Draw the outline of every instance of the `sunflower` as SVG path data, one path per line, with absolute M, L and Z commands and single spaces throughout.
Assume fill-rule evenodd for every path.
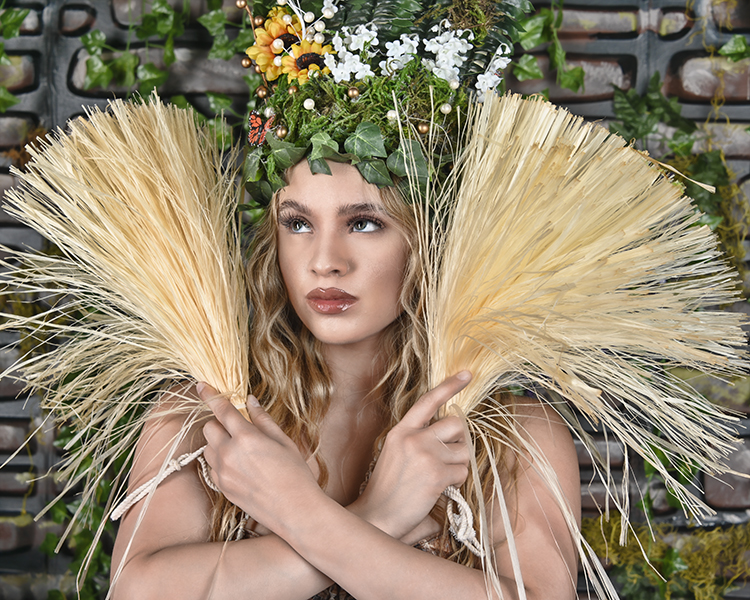
M 323 54 L 333 54 L 332 45 L 323 46 L 316 42 L 310 42 L 306 40 L 302 40 L 301 42 L 292 46 L 290 50 L 291 54 L 288 54 L 282 58 L 282 64 L 281 68 L 282 72 L 287 74 L 289 84 L 296 79 L 300 85 L 305 84 L 313 71 L 318 71 L 323 74 L 329 74 L 330 70 L 325 64 L 323 58 Z
M 254 29 L 255 44 L 247 49 L 246 53 L 255 63 L 270 81 L 277 79 L 282 72 L 281 67 L 275 63 L 276 56 L 299 41 L 299 35 L 296 28 L 299 22 L 296 16 L 290 25 L 286 24 L 282 19 L 283 15 L 278 15 L 267 19 L 263 27 Z M 274 43 L 278 38 L 282 41 L 284 45 Z

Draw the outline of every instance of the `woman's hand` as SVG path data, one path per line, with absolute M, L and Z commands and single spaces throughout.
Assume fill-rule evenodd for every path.
M 444 489 L 451 485 L 461 485 L 467 477 L 470 458 L 470 451 L 465 439 L 463 425 L 459 417 L 452 415 L 430 424 L 439 408 L 468 384 L 472 375 L 466 370 L 446 380 L 420 398 L 401 420 L 388 434 L 374 470 L 363 494 L 356 502 L 356 512 L 393 537 L 400 539 L 422 522 L 434 506 Z
M 306 505 L 314 494 L 322 492 L 307 464 L 296 445 L 276 424 L 261 407 L 254 396 L 248 396 L 247 409 L 252 422 L 248 422 L 231 403 L 206 384 L 198 384 L 197 391 L 216 417 L 204 424 L 203 433 L 208 444 L 204 456 L 212 470 L 211 476 L 215 484 L 229 500 L 241 508 L 257 522 L 274 532 L 287 514 L 293 514 Z

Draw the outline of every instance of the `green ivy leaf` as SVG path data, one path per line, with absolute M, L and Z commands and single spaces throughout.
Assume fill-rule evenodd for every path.
M 0 16 L 0 24 L 2 27 L 2 37 L 7 40 L 18 36 L 21 25 L 29 13 L 31 9 L 6 9 Z
M 544 75 L 538 64 L 538 59 L 534 56 L 530 54 L 524 54 L 519 59 L 512 67 L 512 71 L 515 77 L 520 81 L 524 81 L 534 79 L 542 79 Z
M 5 51 L 5 46 L 3 42 L 0 42 L 0 65 L 11 66 L 12 62 L 9 57 Z
M 384 158 L 387 156 L 382 135 L 378 126 L 370 122 L 362 122 L 357 127 L 355 131 L 345 140 L 344 145 L 345 151 L 355 155 L 361 159 L 369 159 L 375 157 Z
M 281 170 L 291 167 L 298 163 L 306 153 L 308 147 L 296 147 L 293 143 L 280 140 L 274 135 L 267 135 L 266 140 L 272 151 L 269 160 L 273 160 L 275 165 Z M 268 166 L 269 175 L 275 170 Z
M 667 145 L 674 154 L 679 157 L 686 157 L 691 155 L 695 140 L 692 135 L 682 130 L 677 129 L 671 138 L 667 140 Z
M 97 56 L 101 54 L 102 49 L 106 44 L 106 36 L 101 30 L 94 30 L 84 35 L 81 39 L 84 47 L 89 54 L 93 56 Z
M 49 556 L 55 556 L 55 549 L 59 540 L 58 536 L 52 533 L 47 533 L 43 541 L 40 545 L 39 549 L 45 554 Z M 63 595 L 63 600 L 65 600 L 64 597 Z
M 718 50 L 719 54 L 727 57 L 730 61 L 735 62 L 750 57 L 750 47 L 745 36 L 741 34 L 736 34 L 725 44 Z
M 317 161 L 321 159 L 329 159 L 338 162 L 347 162 L 356 158 L 339 152 L 339 144 L 331 136 L 324 132 L 316 132 L 310 139 L 312 146 L 311 152 L 309 156 L 309 161 Z M 330 173 L 327 164 L 324 168 L 329 175 Z
M 211 35 L 215 37 L 221 34 L 225 34 L 225 28 L 227 24 L 227 18 L 225 13 L 220 9 L 216 9 L 205 14 L 198 18 L 198 22 L 206 28 Z
M 216 114 L 219 114 L 226 110 L 230 109 L 232 104 L 232 99 L 228 96 L 224 94 L 218 93 L 207 92 L 206 95 L 211 111 Z
M 171 34 L 177 36 L 182 35 L 184 28 L 181 18 L 169 4 L 166 0 L 154 0 L 151 6 L 151 11 L 143 15 L 141 25 L 136 29 L 136 34 L 139 39 L 145 39 L 149 37 L 155 36 L 163 38 Z
M 256 182 L 260 180 L 262 176 L 261 160 L 262 154 L 261 148 L 258 147 L 247 153 L 243 165 L 243 182 Z
M 90 89 L 96 87 L 100 87 L 104 88 L 109 84 L 113 77 L 112 69 L 102 60 L 100 56 L 89 56 L 86 62 L 86 74 L 84 82 L 84 89 Z
M 234 57 L 235 53 L 234 43 L 229 38 L 226 32 L 222 31 L 215 35 L 212 46 L 207 57 L 210 59 L 214 59 L 229 60 Z
M 184 95 L 175 95 L 170 97 L 169 102 L 179 108 L 183 109 L 192 108 L 192 106 Z
M 519 42 L 524 50 L 529 50 L 544 43 L 550 42 L 552 38 L 551 36 L 550 25 L 552 21 L 552 15 L 550 11 L 542 11 L 538 14 L 523 20 L 520 23 L 524 31 L 520 33 Z
M 255 40 L 253 30 L 249 28 L 240 31 L 233 42 L 234 53 L 244 54 L 247 48 L 253 45 Z
M 326 160 L 322 158 L 312 159 L 308 156 L 308 163 L 311 173 L 315 174 L 319 174 L 332 175 L 330 168 Z
M 139 90 L 142 96 L 147 96 L 154 89 L 164 84 L 168 78 L 169 73 L 156 67 L 153 62 L 151 62 L 144 65 L 138 65 L 136 73 L 140 83 Z
M 47 600 L 66 600 L 66 599 L 63 593 L 59 590 L 54 590 L 52 589 L 47 591 Z
M 207 3 L 207 7 L 208 11 L 212 11 L 216 10 L 221 9 L 221 8 L 223 4 L 222 0 L 208 0 Z
M 568 69 L 558 69 L 557 74 L 557 81 L 561 87 L 572 90 L 573 92 L 577 92 L 583 88 L 585 75 L 583 67 L 579 66 Z
M 393 181 L 386 165 L 385 161 L 378 159 L 373 159 L 369 160 L 363 160 L 356 165 L 365 180 L 380 187 L 393 185 Z
M 171 32 L 167 38 L 164 44 L 163 51 L 163 62 L 166 67 L 168 67 L 176 61 L 176 57 L 174 49 L 174 36 Z
M 4 113 L 11 107 L 19 103 L 20 102 L 19 98 L 14 95 L 10 92 L 4 86 L 0 86 L 0 113 Z
M 140 61 L 137 55 L 130 52 L 124 52 L 109 64 L 115 79 L 118 84 L 129 88 L 135 85 L 136 79 L 136 70 Z
M 386 163 L 389 170 L 398 177 L 406 177 L 410 175 L 421 183 L 425 183 L 428 179 L 429 175 L 429 169 L 428 164 L 424 156 L 421 146 L 417 140 L 402 140 L 396 150 L 388 158 Z

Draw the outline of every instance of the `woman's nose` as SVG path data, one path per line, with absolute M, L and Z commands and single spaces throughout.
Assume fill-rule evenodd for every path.
M 346 251 L 346 244 L 336 236 L 321 233 L 316 236 L 315 242 L 312 248 L 312 255 L 310 258 L 310 268 L 316 275 L 323 276 L 331 276 L 329 275 L 341 276 L 346 275 L 350 269 L 350 263 L 348 255 Z

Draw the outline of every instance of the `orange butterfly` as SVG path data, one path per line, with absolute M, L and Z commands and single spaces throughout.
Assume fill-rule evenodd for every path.
M 247 140 L 250 145 L 259 146 L 264 143 L 267 132 L 270 131 L 274 120 L 273 116 L 264 121 L 260 114 L 254 110 L 249 114 L 248 123 L 248 135 Z

